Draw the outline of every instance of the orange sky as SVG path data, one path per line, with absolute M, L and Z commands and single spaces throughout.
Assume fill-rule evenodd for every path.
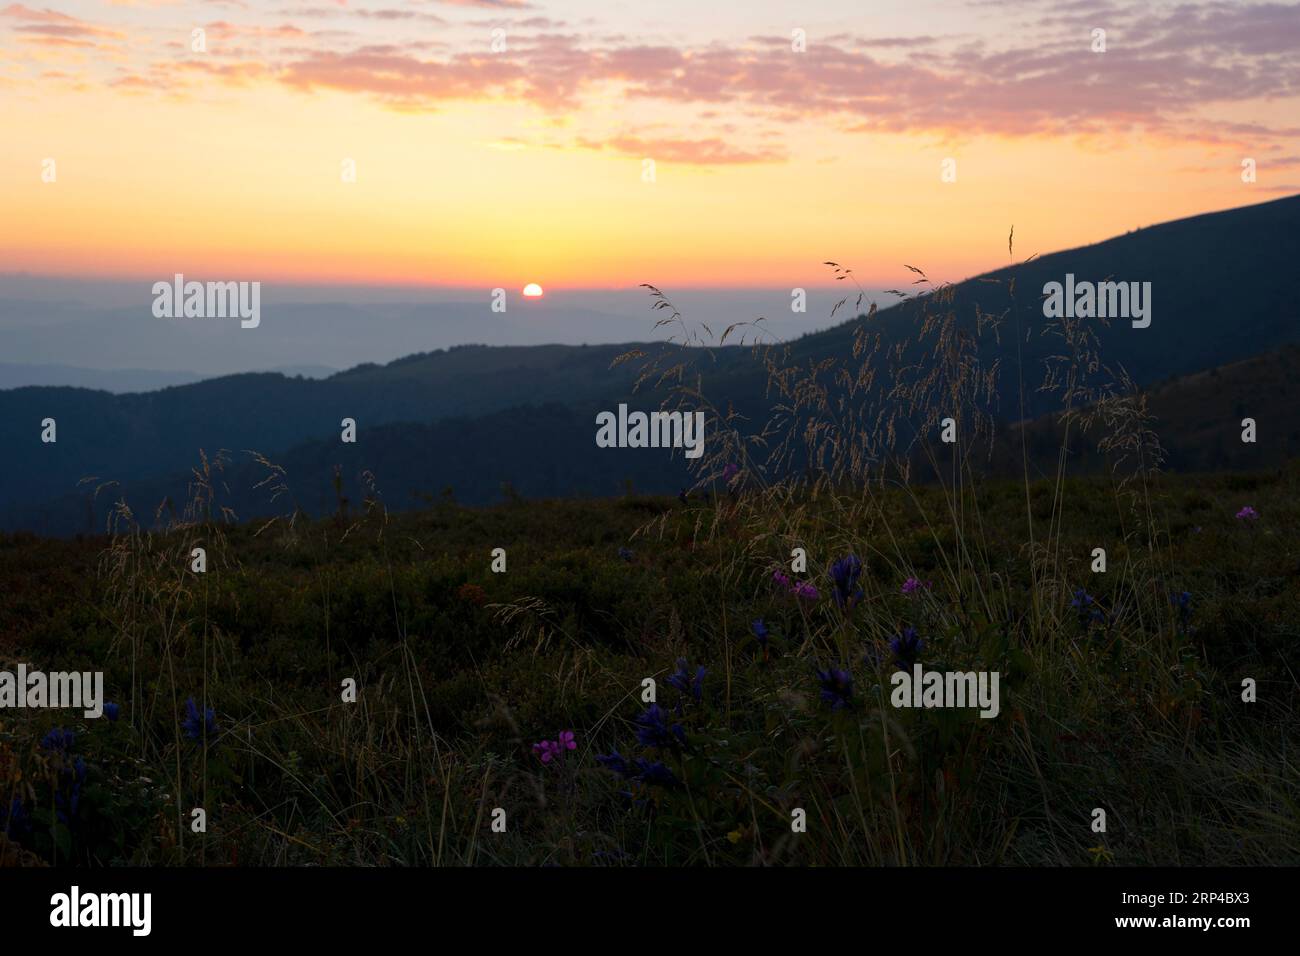
M 210 278 L 483 286 L 618 287 L 643 282 L 679 286 L 780 286 L 822 281 L 825 258 L 845 262 L 874 287 L 906 282 L 905 261 L 951 281 L 1005 263 L 1007 229 L 1015 224 L 1018 256 L 1080 245 L 1156 222 L 1300 192 L 1300 101 L 1280 95 L 1300 87 L 1300 28 L 1268 4 L 1187 4 L 1168 14 L 1115 14 L 1103 0 L 1071 19 L 1029 0 L 1008 0 L 982 12 L 970 4 L 932 3 L 930 25 L 913 4 L 860 20 L 847 3 L 804 4 L 794 25 L 782 5 L 755 3 L 746 24 L 671 16 L 673 1 L 644 15 L 613 12 L 596 3 L 539 4 L 505 13 L 484 3 L 319 3 L 268 13 L 215 4 L 52 2 L 52 6 L 0 6 L 0 93 L 6 133 L 0 145 L 0 269 L 53 275 Z M 1110 25 L 1105 53 L 1090 50 L 1090 24 Z M 1241 181 L 1246 156 L 1257 160 L 1257 182 Z M 942 161 L 956 160 L 956 182 L 941 182 Z M 505 30 L 507 49 L 492 53 L 492 29 Z M 195 26 L 205 29 L 205 51 L 190 49 Z M 806 30 L 806 50 L 791 49 L 795 28 Z M 55 162 L 55 182 L 41 179 L 46 159 Z M 356 182 L 341 176 L 347 160 L 356 161 Z

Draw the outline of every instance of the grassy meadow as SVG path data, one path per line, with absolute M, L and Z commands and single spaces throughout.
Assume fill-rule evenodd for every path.
M 59 711 L 7 710 L 0 718 L 0 847 L 7 862 L 89 865 L 1042 865 L 1300 863 L 1300 740 L 1293 650 L 1300 635 L 1297 467 L 1266 474 L 1151 478 L 1143 488 L 1105 478 L 986 482 L 967 476 L 926 485 L 751 487 L 742 472 L 686 498 L 522 502 L 472 510 L 446 500 L 414 513 L 388 514 L 375 497 L 361 514 L 240 524 L 201 514 L 148 533 L 126 515 L 114 536 L 51 541 L 20 534 L 0 539 L 0 667 L 103 670 L 115 720 Z M 929 669 L 1000 671 L 1001 713 L 890 707 L 888 674 L 913 657 Z M 838 602 L 831 563 L 854 554 L 863 567 Z M 792 548 L 807 549 L 807 572 L 791 571 Z M 189 570 L 193 547 L 207 550 L 206 572 Z M 644 679 L 656 679 L 657 710 L 643 700 Z M 1257 702 L 1242 702 L 1242 679 L 1257 681 Z M 492 572 L 492 548 L 506 549 L 506 572 Z M 1091 571 L 1095 547 L 1106 548 L 1106 573 Z M 206 833 L 192 832 L 194 807 L 206 809 Z M 357 680 L 357 702 L 343 702 L 344 679 Z M 794 809 L 806 811 L 806 832 L 791 832 Z M 1096 807 L 1107 811 L 1106 833 L 1091 829 Z M 493 809 L 505 809 L 505 832 L 493 832 Z M 894 641 L 912 627 L 920 644 Z
M 447 493 L 401 514 L 386 506 L 382 476 L 365 472 L 360 502 L 336 475 L 337 513 L 311 517 L 295 505 L 286 469 L 255 455 L 276 517 L 242 521 L 226 506 L 227 456 L 201 457 L 186 506 L 138 516 L 120 499 L 105 536 L 57 540 L 16 533 L 0 539 L 0 668 L 104 670 L 112 709 L 98 721 L 47 710 L 0 711 L 0 856 L 10 862 L 95 865 L 1151 865 L 1300 863 L 1300 726 L 1294 649 L 1300 636 L 1300 461 L 1267 472 L 1177 476 L 1161 472 L 1163 452 L 1145 393 L 1099 358 L 1097 328 L 1069 319 L 1045 327 L 1059 351 L 1040 369 L 1002 366 L 1024 335 L 1015 310 L 959 321 L 950 286 L 925 294 L 912 340 L 901 342 L 860 313 L 848 355 L 809 362 L 782 346 L 751 345 L 767 379 L 771 418 L 756 429 L 730 402 L 710 403 L 702 372 L 710 347 L 656 288 L 651 301 L 671 336 L 660 355 L 622 355 L 665 408 L 703 408 L 712 426 L 693 486 L 678 496 L 528 501 L 505 485 L 503 504 L 469 509 Z M 998 710 L 894 707 L 890 675 L 919 663 L 927 671 L 998 672 Z M 1014 370 L 1021 408 L 1034 386 L 1059 398 L 1060 452 L 1030 446 L 1026 429 L 998 425 L 999 377 Z M 1102 467 L 1077 478 L 1079 438 L 1094 442 Z M 993 455 L 1015 462 L 1020 479 L 986 467 Z

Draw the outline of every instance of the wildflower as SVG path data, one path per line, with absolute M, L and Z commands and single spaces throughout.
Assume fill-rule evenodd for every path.
M 672 686 L 683 693 L 690 693 L 698 703 L 702 697 L 702 682 L 707 671 L 702 665 L 698 667 L 693 678 L 687 671 L 687 660 L 681 657 L 677 662 L 677 671 L 667 678 L 667 682 Z
M 822 700 L 830 703 L 833 710 L 839 710 L 851 706 L 852 689 L 852 677 L 847 671 L 831 668 L 824 671 L 818 670 L 817 675 L 822 687 L 820 696 Z
M 778 568 L 773 571 L 772 578 L 773 582 L 785 589 L 791 588 L 791 582 L 788 576 L 786 575 Z
M 558 744 L 561 750 L 575 750 L 577 746 L 575 735 L 572 731 L 563 731 L 558 734 Z
M 906 579 L 901 588 L 901 594 L 908 595 L 914 594 L 922 590 L 930 590 L 932 587 L 932 582 L 928 581 L 924 582 L 913 576 Z
M 625 778 L 632 778 L 635 774 L 624 757 L 615 749 L 606 755 L 597 755 L 596 759 L 604 768 L 620 775 Z
M 1081 587 L 1075 589 L 1070 605 L 1076 612 L 1080 626 L 1085 629 L 1090 629 L 1093 624 L 1100 624 L 1105 622 L 1106 616 L 1100 609 L 1095 606 L 1095 599 L 1087 593 L 1085 589 Z
M 1096 606 L 1094 598 L 1085 591 L 1084 587 L 1074 589 L 1074 595 L 1070 603 L 1071 607 L 1075 609 L 1080 626 L 1085 630 L 1089 630 L 1093 624 L 1103 624 L 1106 620 L 1106 614 Z
M 769 631 L 762 618 L 752 621 L 751 628 L 752 632 L 760 644 L 765 646 L 769 636 Z
M 560 745 L 555 741 L 544 740 L 534 744 L 532 748 L 533 752 L 538 755 L 543 764 L 547 764 L 560 757 L 561 753 Z
M 120 712 L 120 706 L 113 702 L 105 702 L 103 706 L 103 712 L 110 722 L 117 722 Z
M 218 734 L 218 727 L 213 709 L 205 707 L 201 715 L 198 706 L 192 697 L 186 700 L 186 716 L 182 723 L 182 729 L 186 737 L 193 741 L 203 741 L 206 737 L 209 741 Z
M 796 597 L 814 601 L 819 598 L 819 593 L 816 587 L 810 583 L 806 582 L 799 582 L 793 587 L 792 592 Z
M 919 637 L 915 628 L 910 626 L 904 629 L 901 634 L 895 636 L 890 642 L 890 648 L 895 658 L 896 665 L 903 670 L 909 670 L 915 663 L 924 645 L 924 640 Z
M 862 598 L 864 592 L 857 585 L 863 569 L 862 560 L 851 554 L 832 563 L 830 574 L 834 587 L 833 593 L 837 604 L 843 608 L 850 608 Z
M 732 480 L 740 471 L 739 466 L 733 463 L 729 463 L 723 468 L 722 479 L 724 483 L 729 484 Z
M 1258 520 L 1259 514 L 1252 506 L 1246 505 L 1234 516 L 1239 520 L 1252 522 Z
M 636 778 L 644 783 L 668 787 L 676 784 L 677 780 L 669 768 L 661 762 L 653 762 L 639 757 L 636 761 L 637 771 Z
M 1185 631 L 1188 626 L 1192 611 L 1192 595 L 1186 591 L 1181 592 L 1171 592 L 1170 601 L 1177 612 L 1180 625 Z
M 636 719 L 638 740 L 643 746 L 660 748 L 673 746 L 685 741 L 684 733 L 679 724 L 669 725 L 667 715 L 658 704 L 651 704 L 649 708 Z
M 76 737 L 75 731 L 57 728 L 50 731 L 42 738 L 40 745 L 43 750 L 55 753 L 62 753 L 71 749 Z
M 684 505 L 688 504 L 689 500 L 688 492 L 683 488 L 678 495 L 678 500 Z
M 618 557 L 626 562 L 632 562 L 635 553 L 630 549 L 626 547 L 620 547 L 618 550 Z

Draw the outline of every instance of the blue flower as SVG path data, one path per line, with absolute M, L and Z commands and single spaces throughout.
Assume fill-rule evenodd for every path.
M 638 741 L 644 746 L 661 748 L 674 746 L 685 741 L 685 735 L 680 725 L 674 723 L 670 726 L 667 715 L 658 704 L 653 704 L 636 720 Z
M 760 645 L 766 646 L 769 635 L 769 630 L 762 619 L 757 619 L 751 623 L 751 629 Z
M 626 562 L 630 562 L 633 560 L 634 554 L 632 550 L 626 547 L 620 547 L 618 550 L 618 557 Z
M 851 554 L 832 563 L 830 574 L 834 585 L 833 590 L 834 597 L 839 607 L 850 607 L 863 597 L 863 592 L 857 585 L 863 569 L 862 560 Z
M 625 778 L 632 778 L 635 774 L 624 757 L 615 749 L 606 755 L 597 755 L 596 761 L 607 769 Z
M 1070 604 L 1076 611 L 1080 626 L 1085 629 L 1090 629 L 1093 623 L 1101 623 L 1105 621 L 1105 614 L 1095 606 L 1094 598 L 1088 594 L 1084 588 L 1080 587 L 1075 589 L 1073 598 Z
M 40 745 L 42 749 L 51 752 L 63 753 L 70 749 L 75 741 L 76 736 L 75 731 L 57 728 L 48 732 L 41 741 Z
M 216 737 L 219 729 L 215 717 L 214 711 L 210 708 L 205 708 L 201 714 L 198 706 L 192 697 L 186 700 L 186 716 L 182 723 L 182 729 L 186 737 L 193 741 L 202 741 L 206 738 L 209 742 Z
M 661 762 L 652 762 L 639 757 L 636 762 L 638 772 L 635 777 L 644 783 L 668 787 L 677 784 L 677 779 L 668 767 Z
M 846 671 L 829 667 L 826 671 L 818 670 L 817 675 L 822 687 L 820 696 L 822 700 L 830 703 L 833 710 L 839 710 L 851 706 L 852 700 L 852 676 Z
M 891 640 L 890 648 L 894 655 L 897 666 L 902 670 L 907 670 L 911 669 L 924 646 L 924 640 L 919 637 L 915 628 L 909 626 Z
M 702 682 L 707 670 L 702 665 L 697 668 L 694 676 L 688 673 L 688 665 L 685 658 L 679 658 L 677 662 L 677 671 L 667 678 L 667 682 L 672 686 L 683 693 L 690 693 L 698 703 L 702 699 Z
M 103 706 L 103 712 L 105 717 L 111 722 L 117 722 L 120 712 L 120 706 L 112 702 L 106 702 Z

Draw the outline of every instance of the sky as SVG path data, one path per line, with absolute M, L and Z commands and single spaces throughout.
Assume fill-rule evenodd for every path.
M 951 282 L 1008 263 L 1007 234 L 1014 224 L 1017 257 L 1082 245 L 1163 221 L 1300 193 L 1300 9 L 1295 4 L 1224 2 L 1113 3 L 1108 0 L 907 0 L 705 3 L 694 0 L 262 0 L 0 0 L 0 271 L 82 279 L 199 279 L 298 283 L 518 289 L 534 281 L 551 290 L 780 288 L 829 285 L 828 259 L 850 265 L 867 288 L 907 283 L 906 263 Z M 1255 182 L 1242 182 L 1245 159 L 1255 161 Z

